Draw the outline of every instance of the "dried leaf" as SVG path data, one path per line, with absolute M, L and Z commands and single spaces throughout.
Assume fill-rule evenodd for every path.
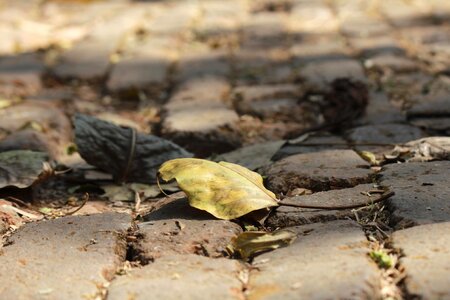
M 367 151 L 361 151 L 357 153 L 362 157 L 360 158 L 362 158 L 368 162 L 373 166 L 378 166 L 380 165 L 380 161 L 378 161 L 374 153 Z
M 259 253 L 268 251 L 276 249 L 281 247 L 285 247 L 289 245 L 297 238 L 297 234 L 289 230 L 283 229 L 284 230 L 273 231 L 275 232 L 252 231 L 244 232 L 240 234 L 232 240 L 231 251 L 238 254 L 242 258 L 246 260 L 254 256 Z
M 434 160 L 450 160 L 450 137 L 440 136 L 435 137 L 429 137 L 411 141 L 401 146 L 396 146 L 393 151 L 389 154 L 384 155 L 386 159 L 401 159 L 407 161 L 420 161 L 422 162 Z
M 160 177 L 166 181 L 176 179 L 179 186 L 187 195 L 191 206 L 208 212 L 218 218 L 227 220 L 234 219 L 247 214 L 253 211 L 269 207 L 277 206 L 278 203 L 275 195 L 264 187 L 262 177 L 257 173 L 235 164 L 224 162 L 218 163 L 200 159 L 186 158 L 169 160 L 163 164 L 159 170 Z
M 122 127 L 85 115 L 77 115 L 75 119 L 75 132 L 76 142 L 79 153 L 88 163 L 97 167 L 100 169 L 113 175 L 116 180 L 121 180 L 129 182 L 138 182 L 147 183 L 156 181 L 156 172 L 159 165 L 168 160 L 180 157 L 191 157 L 192 155 L 177 145 L 167 140 L 154 136 L 135 132 L 135 140 L 133 137 L 133 129 Z
M 0 152 L 0 188 L 8 186 L 14 186 L 20 188 L 27 188 L 39 180 L 41 180 L 50 175 L 52 171 L 48 163 L 49 156 L 46 153 L 23 150 L 19 150 L 15 151 Z

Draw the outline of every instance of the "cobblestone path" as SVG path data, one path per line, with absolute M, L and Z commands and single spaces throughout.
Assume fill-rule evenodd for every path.
M 93 201 L 75 215 L 29 223 L 4 237 L 0 251 L 0 299 L 416 299 L 450 299 L 450 161 L 446 160 L 398 162 L 393 158 L 380 167 L 364 158 L 361 151 L 371 151 L 377 159 L 390 156 L 393 147 L 428 136 L 450 136 L 450 0 L 325 0 L 72 1 L 0 0 L 0 108 L 5 98 L 15 103 L 0 110 L 0 150 L 27 149 L 47 152 L 54 159 L 68 160 L 64 152 L 73 135 L 69 117 L 79 112 L 114 121 L 169 139 L 202 158 L 214 155 L 259 171 L 265 177 L 267 187 L 277 194 L 287 196 L 282 201 L 340 206 L 367 202 L 367 193 L 384 185 L 396 194 L 385 202 L 357 209 L 311 209 L 282 206 L 273 212 L 265 222 L 269 229 L 288 228 L 299 234 L 293 245 L 257 256 L 250 262 L 227 258 L 224 252 L 231 239 L 243 230 L 237 222 L 219 220 L 188 206 L 185 197 L 156 198 L 148 202 L 149 212 L 138 217 L 117 203 L 100 206 L 103 201 Z M 41 189 L 39 196 L 68 197 L 55 181 Z M 349 115 L 352 122 L 328 129 L 320 125 Z M 51 131 L 34 130 L 36 123 L 49 123 Z M 295 139 L 309 128 L 319 128 L 306 137 Z M 388 266 L 379 260 L 380 256 L 389 259 Z M 8 229 L 1 218 L 2 234 Z M 366 106 L 364 114 L 356 109 Z

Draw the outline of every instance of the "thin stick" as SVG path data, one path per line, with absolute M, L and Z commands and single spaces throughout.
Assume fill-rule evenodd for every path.
M 88 193 L 84 193 L 86 194 L 84 195 L 82 204 L 77 208 L 74 210 L 65 214 L 65 216 L 72 215 L 82 209 L 85 205 L 89 199 L 89 195 Z
M 379 197 L 381 198 L 376 199 L 364 204 L 353 205 L 335 206 L 324 206 L 314 205 L 300 204 L 289 202 L 279 202 L 280 207 L 281 206 L 286 206 L 302 208 L 314 209 L 333 210 L 338 210 L 351 209 L 363 207 L 377 203 L 381 202 L 389 198 L 395 194 L 395 193 L 391 191 L 384 194 Z
M 161 186 L 160 185 L 159 179 L 159 175 L 158 173 L 156 177 L 157 181 L 157 185 L 159 189 L 165 196 L 169 197 L 169 195 L 165 193 Z

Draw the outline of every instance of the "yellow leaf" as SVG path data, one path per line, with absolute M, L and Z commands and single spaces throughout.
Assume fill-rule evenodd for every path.
M 380 163 L 377 159 L 374 153 L 367 151 L 360 151 L 359 154 L 362 158 L 368 162 L 373 166 L 379 166 L 380 164 Z
M 246 259 L 250 258 L 259 253 L 264 252 L 282 247 L 285 247 L 289 245 L 295 240 L 297 236 L 295 232 L 288 230 L 282 229 L 284 230 L 280 230 L 272 232 L 252 231 L 244 232 L 240 234 L 232 240 L 232 245 L 227 248 L 229 252 L 238 253 L 241 258 Z
M 208 212 L 218 218 L 227 220 L 237 218 L 253 211 L 269 207 L 278 206 L 278 203 L 275 194 L 268 190 L 263 185 L 263 178 L 257 173 L 235 164 L 224 162 L 218 163 L 202 159 L 186 158 L 181 158 L 165 162 L 159 169 L 159 173 L 162 179 L 166 181 L 176 179 L 179 186 L 187 195 L 191 206 Z

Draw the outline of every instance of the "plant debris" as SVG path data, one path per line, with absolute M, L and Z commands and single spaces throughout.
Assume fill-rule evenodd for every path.
M 45 179 L 54 173 L 49 162 L 49 157 L 46 153 L 29 151 L 27 150 L 18 150 L 12 151 L 0 152 L 0 189 L 9 186 L 14 186 L 20 188 L 27 188 L 36 183 Z
M 275 195 L 264 187 L 262 177 L 257 173 L 235 164 L 224 162 L 215 163 L 208 160 L 189 158 L 171 160 L 164 163 L 159 170 L 159 174 L 164 181 L 175 179 L 182 190 L 187 194 L 190 205 L 201 210 L 205 210 L 218 218 L 228 220 L 237 218 L 256 210 L 271 207 L 278 206 L 278 202 Z
M 188 152 L 179 146 L 167 140 L 151 135 L 137 133 L 133 128 L 122 127 L 85 115 L 77 115 L 75 118 L 75 137 L 78 150 L 82 158 L 86 160 L 89 164 L 93 165 L 104 171 L 113 175 L 116 181 L 149 183 L 156 181 L 156 172 L 158 167 L 165 161 L 176 158 L 183 157 L 192 157 L 192 154 Z
M 289 230 L 283 229 L 272 232 L 256 231 L 250 231 L 244 232 L 240 234 L 232 240 L 232 244 L 226 248 L 233 255 L 237 254 L 240 257 L 245 260 L 249 259 L 260 253 L 270 251 L 282 247 L 286 247 L 290 245 L 297 237 L 296 233 Z

